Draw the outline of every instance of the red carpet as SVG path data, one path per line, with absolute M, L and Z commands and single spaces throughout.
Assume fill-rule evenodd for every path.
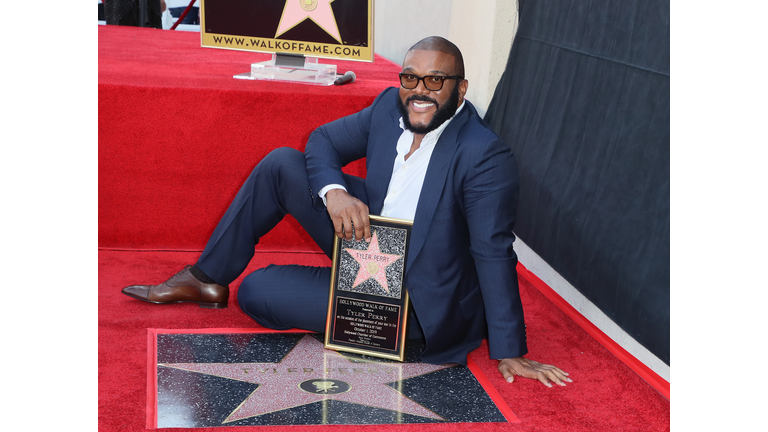
M 565 315 L 527 281 L 521 278 L 520 285 L 529 336 L 530 358 L 555 364 L 569 372 L 574 382 L 565 387 L 547 388 L 536 381 L 519 378 L 512 384 L 505 383 L 496 369 L 497 362 L 489 359 L 486 345 L 470 354 L 521 422 L 514 424 L 472 424 L 472 431 L 669 431 L 670 403 Z M 119 293 L 122 287 L 137 282 L 158 283 L 186 264 L 196 260 L 199 252 L 135 252 L 102 250 L 99 254 L 99 426 L 104 431 L 145 431 L 147 328 L 183 329 L 259 327 L 237 308 L 234 298 L 240 279 L 233 283 L 229 307 L 224 310 L 210 310 L 187 304 L 157 306 L 133 300 Z M 270 263 L 303 263 L 313 265 L 329 264 L 329 260 L 322 254 L 262 253 L 256 255 L 247 272 Z M 466 430 L 463 424 L 443 425 L 435 424 L 411 426 L 333 426 L 334 430 L 351 431 L 362 430 L 459 431 Z M 317 426 L 292 426 L 290 430 L 317 430 Z M 264 430 L 280 430 L 288 428 L 259 427 Z
M 241 328 L 258 326 L 236 307 L 235 296 L 240 280 L 234 281 L 228 310 L 209 310 L 190 305 L 155 306 L 122 296 L 119 289 L 131 283 L 159 283 L 197 258 L 210 232 L 252 167 L 271 149 L 282 145 L 302 149 L 310 132 L 318 125 L 367 106 L 384 87 L 397 84 L 398 66 L 378 57 L 374 64 L 338 62 L 340 72 L 354 70 L 359 80 L 348 86 L 328 87 L 236 80 L 231 76 L 247 71 L 250 63 L 267 59 L 268 55 L 200 48 L 199 34 L 107 26 L 99 27 L 99 429 L 105 431 L 145 431 L 147 328 Z M 557 365 L 570 373 L 574 381 L 565 388 L 548 388 L 535 381 L 519 378 L 512 385 L 504 383 L 484 345 L 471 355 L 521 422 L 516 424 L 472 424 L 472 430 L 489 431 L 669 431 L 670 403 L 576 324 L 526 280 L 520 279 L 529 338 L 530 358 Z M 247 272 L 271 263 L 330 264 L 289 217 L 272 233 L 263 239 Z M 452 431 L 466 430 L 466 424 L 408 426 L 335 426 L 328 429 L 347 431 L 367 430 Z M 364 165 L 354 164 L 349 171 L 363 175 Z M 319 430 L 313 426 L 294 426 L 290 430 Z M 262 431 L 290 429 L 285 427 L 259 427 Z

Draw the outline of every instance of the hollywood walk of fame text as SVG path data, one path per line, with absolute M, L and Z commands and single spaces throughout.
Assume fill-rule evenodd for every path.
M 346 341 L 352 343 L 392 350 L 396 349 L 398 324 L 400 316 L 400 306 L 374 302 L 356 300 L 342 297 L 338 297 L 336 311 L 336 325 L 334 329 L 334 339 Z

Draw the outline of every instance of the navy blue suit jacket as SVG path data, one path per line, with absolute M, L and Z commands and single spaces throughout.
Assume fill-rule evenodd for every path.
M 473 106 L 465 99 L 465 106 L 442 133 L 433 151 L 415 213 L 405 278 L 405 284 L 426 339 L 426 347 L 422 354 L 423 361 L 437 364 L 451 362 L 466 364 L 466 355 L 488 337 L 491 359 L 519 357 L 527 352 L 525 327 L 516 271 L 517 257 L 513 250 L 513 229 L 518 198 L 518 173 L 514 157 L 510 149 L 482 120 Z M 367 169 L 365 184 L 366 197 L 360 197 L 368 205 L 371 214 L 380 215 L 397 153 L 396 144 L 403 130 L 399 126 L 400 114 L 396 105 L 398 88 L 389 88 L 380 94 L 369 108 L 320 127 L 311 134 L 305 152 L 310 185 L 314 196 L 324 186 L 334 183 L 347 185 L 341 167 L 365 156 Z

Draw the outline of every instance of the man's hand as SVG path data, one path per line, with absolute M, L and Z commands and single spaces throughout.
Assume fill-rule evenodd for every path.
M 498 368 L 508 383 L 514 382 L 514 376 L 520 376 L 533 379 L 537 379 L 547 386 L 552 387 L 551 381 L 561 386 L 567 385 L 562 381 L 572 382 L 567 373 L 552 365 L 547 365 L 521 357 L 517 358 L 512 358 L 502 359 L 499 364 Z
M 327 210 L 333 223 L 336 236 L 343 239 L 352 240 L 353 234 L 356 241 L 363 239 L 370 242 L 371 236 L 369 217 L 369 209 L 362 201 L 350 195 L 342 189 L 332 189 L 325 194 Z

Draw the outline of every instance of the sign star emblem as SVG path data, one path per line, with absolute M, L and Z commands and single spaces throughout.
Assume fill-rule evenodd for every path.
M 227 423 L 329 399 L 347 402 L 445 421 L 442 417 L 410 399 L 387 384 L 444 369 L 454 365 L 434 365 L 422 363 L 391 363 L 370 361 L 354 362 L 334 351 L 324 350 L 322 344 L 308 334 L 278 363 L 166 363 L 157 365 L 257 384 L 258 388 L 229 415 L 223 423 Z
M 353 289 L 362 283 L 371 278 L 375 279 L 384 290 L 388 293 L 390 292 L 386 277 L 386 267 L 395 262 L 402 256 L 398 255 L 381 253 L 376 232 L 374 232 L 369 246 L 367 250 L 361 250 L 349 248 L 345 248 L 351 257 L 360 264 L 356 279 L 353 284 Z
M 310 19 L 341 44 L 342 42 L 335 17 L 330 4 L 334 0 L 286 0 L 284 10 L 279 23 L 275 38 L 281 35 L 307 19 Z

